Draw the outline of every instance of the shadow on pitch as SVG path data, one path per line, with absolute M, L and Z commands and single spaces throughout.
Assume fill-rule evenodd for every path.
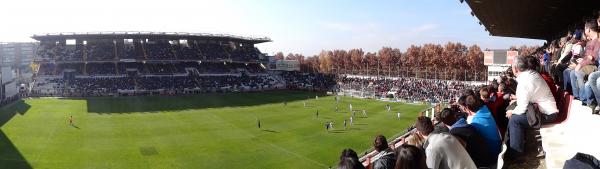
M 122 113 L 145 112 L 151 112 L 170 111 L 194 109 L 216 108 L 229 107 L 238 107 L 253 106 L 267 104 L 276 104 L 280 103 L 283 108 L 283 101 L 291 102 L 306 99 L 309 94 L 313 99 L 315 95 L 324 96 L 324 93 L 313 93 L 297 91 L 268 91 L 270 92 L 250 93 L 211 93 L 183 96 L 141 96 L 119 97 L 101 97 L 79 98 L 87 100 L 87 111 L 93 113 Z
M 0 168 L 21 169 L 31 169 L 32 167 L 2 130 L 0 130 Z M 24 100 L 20 100 L 0 108 L 0 127 L 2 126 L 12 119 L 15 115 L 20 114 L 18 115 L 23 115 L 32 107 L 23 101 Z
M 333 131 L 329 131 L 329 133 L 346 133 L 349 131 L 343 130 L 331 130 Z
M 0 163 L 2 167 L 2 168 L 19 169 L 32 169 L 32 167 L 29 163 L 23 156 L 11 141 L 5 134 L 3 131 L 0 131 Z
M 267 129 L 263 129 L 262 131 L 274 133 L 279 133 L 281 132 L 273 130 Z
M 0 108 L 0 127 L 7 123 L 9 120 L 13 118 L 16 114 L 23 115 L 31 108 L 31 106 L 23 101 L 24 100 L 20 100 L 13 103 L 9 104 L 4 107 Z

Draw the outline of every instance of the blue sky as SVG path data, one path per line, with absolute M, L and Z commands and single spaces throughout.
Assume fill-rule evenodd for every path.
M 405 49 L 412 44 L 435 43 L 444 44 L 449 41 L 458 42 L 469 45 L 477 44 L 484 48 L 507 48 L 512 45 L 541 45 L 544 41 L 513 38 L 491 37 L 471 14 L 468 5 L 457 0 L 408 0 L 386 1 L 332 0 L 252 0 L 195 1 L 191 0 L 145 1 L 106 0 L 100 1 L 72 1 L 66 0 L 40 1 L 22 0 L 5 2 L 0 7 L 0 16 L 3 16 L 3 25 L 12 25 L 0 27 L 0 41 L 32 41 L 29 37 L 33 34 L 52 32 L 124 31 L 206 32 L 211 33 L 226 33 L 242 35 L 269 36 L 274 42 L 257 45 L 262 51 L 270 54 L 279 51 L 312 55 L 317 54 L 322 50 L 361 48 L 372 53 L 383 46 Z

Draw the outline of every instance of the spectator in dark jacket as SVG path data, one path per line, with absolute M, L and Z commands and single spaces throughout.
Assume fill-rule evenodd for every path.
M 348 158 L 352 159 L 353 164 L 353 169 L 363 169 L 365 168 L 360 162 L 356 152 L 354 150 L 350 149 L 344 149 L 341 154 L 340 157 L 340 163 L 341 165 L 344 161 L 348 162 L 350 160 L 346 160 L 344 159 Z M 339 164 L 338 167 L 339 169 Z M 344 165 L 346 165 L 345 163 Z
M 386 139 L 383 135 L 377 135 L 374 141 L 374 149 L 378 152 L 373 158 L 377 160 L 373 162 L 373 169 L 393 169 L 395 165 L 396 160 L 396 156 L 392 149 L 390 149 Z
M 337 169 L 364 169 L 364 165 L 362 168 L 358 168 L 358 166 L 362 166 L 362 164 L 360 164 L 360 162 L 352 158 L 346 157 L 344 158 L 342 158 L 340 162 L 338 164 Z
M 411 145 L 404 144 L 397 148 L 397 152 L 396 153 L 398 157 L 397 158 L 395 166 L 395 169 L 427 169 L 426 163 L 425 161 L 426 159 L 424 151 L 422 149 L 415 146 Z

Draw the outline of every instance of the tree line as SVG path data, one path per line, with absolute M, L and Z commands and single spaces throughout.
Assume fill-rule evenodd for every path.
M 467 46 L 461 43 L 448 42 L 444 45 L 436 44 L 411 45 L 404 52 L 397 48 L 383 47 L 376 52 L 366 52 L 361 49 L 339 50 L 323 50 L 317 55 L 305 57 L 301 54 L 294 54 L 290 53 L 285 56 L 282 51 L 275 54 L 275 60 L 297 60 L 300 64 L 300 69 L 304 72 L 316 72 L 332 74 L 345 74 L 383 76 L 397 76 L 427 78 L 462 80 L 477 80 L 481 81 L 486 80 L 487 68 L 483 63 L 483 53 L 481 48 L 477 45 Z M 522 46 L 518 47 L 512 46 L 508 49 L 520 51 L 518 52 L 522 54 L 531 53 L 540 47 L 532 46 Z

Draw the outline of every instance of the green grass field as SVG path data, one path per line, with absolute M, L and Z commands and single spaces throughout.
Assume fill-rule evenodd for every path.
M 113 97 L 78 99 L 58 99 L 52 98 L 30 99 L 15 103 L 0 109 L 0 168 L 77 168 L 119 169 L 142 168 L 295 168 L 301 169 L 312 168 L 325 168 L 336 165 L 341 149 L 351 148 L 361 153 L 371 147 L 372 140 L 378 133 L 390 137 L 403 131 L 414 122 L 417 114 L 427 106 L 392 103 L 392 112 L 403 111 L 401 119 L 396 119 L 396 113 L 388 113 L 383 106 L 389 103 L 384 102 L 343 97 L 339 105 L 340 112 L 335 112 L 336 103 L 333 96 L 322 96 L 315 100 L 315 93 L 288 91 L 279 92 L 214 94 L 207 94 L 194 96 L 152 97 Z M 344 131 L 343 120 L 349 118 L 348 107 L 350 102 L 355 110 L 366 109 L 369 117 L 363 118 L 361 113 L 356 113 L 355 124 Z M 327 133 L 324 123 L 333 120 L 335 129 Z M 68 125 L 68 118 L 72 114 L 76 127 Z M 257 118 L 261 121 L 262 129 L 257 129 Z M 289 100 L 286 107 L 282 100 Z M 319 119 L 315 116 L 319 108 Z M 303 107 L 303 102 L 307 103 L 308 107 Z

